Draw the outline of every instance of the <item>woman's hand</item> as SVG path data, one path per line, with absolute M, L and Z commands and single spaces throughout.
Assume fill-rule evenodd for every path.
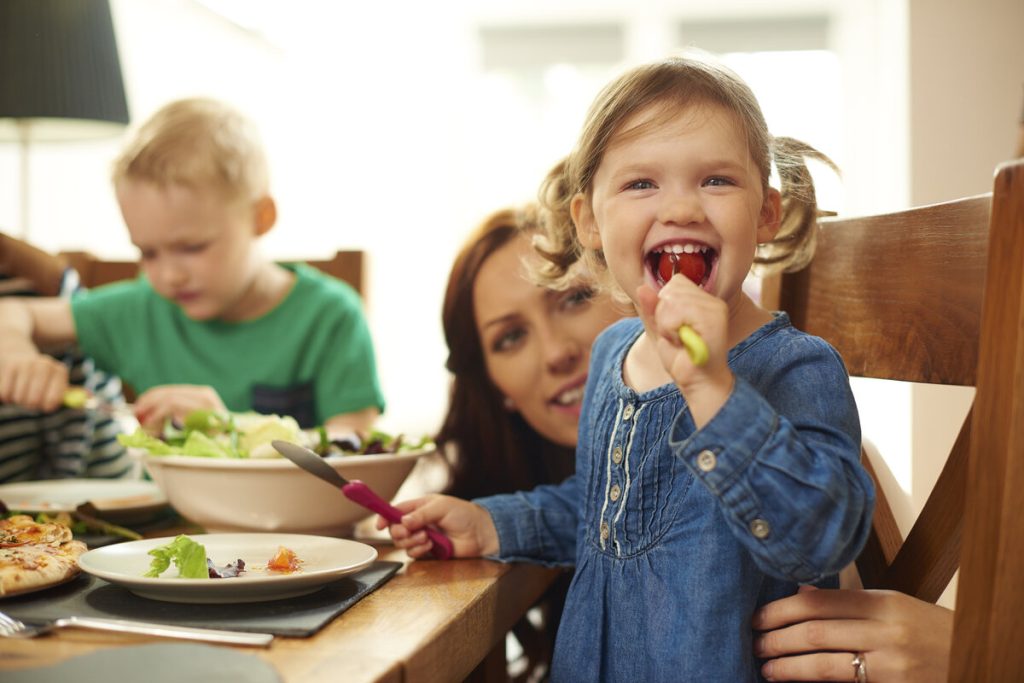
M 227 412 L 227 409 L 215 389 L 209 386 L 193 385 L 162 385 L 151 389 L 140 395 L 134 403 L 134 413 L 140 424 L 144 429 L 152 434 L 159 434 L 168 418 L 182 420 L 193 410 L 210 410 L 218 412 Z
M 856 653 L 863 653 L 869 683 L 945 681 L 947 677 L 953 626 L 953 611 L 893 591 L 869 590 L 818 590 L 811 587 L 801 587 L 799 594 L 764 605 L 753 617 L 753 629 L 764 632 L 755 638 L 755 654 L 767 660 L 762 667 L 762 674 L 770 681 L 852 681 L 854 672 L 852 662 Z
M 379 516 L 375 527 L 380 530 L 388 528 L 396 547 L 405 550 L 413 559 L 429 555 L 433 545 L 423 528 L 431 524 L 450 538 L 454 549 L 453 557 L 476 557 L 498 553 L 499 547 L 497 532 L 490 515 L 484 508 L 474 503 L 450 496 L 433 494 L 424 497 L 403 502 L 395 505 L 403 514 L 402 523 L 390 525 Z

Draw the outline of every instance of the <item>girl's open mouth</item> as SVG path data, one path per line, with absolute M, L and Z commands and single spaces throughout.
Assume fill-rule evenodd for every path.
M 709 279 L 717 254 L 713 248 L 703 244 L 689 242 L 687 243 L 666 244 L 652 250 L 645 258 L 647 266 L 659 288 L 665 285 L 676 273 L 680 273 L 699 286 L 703 287 Z

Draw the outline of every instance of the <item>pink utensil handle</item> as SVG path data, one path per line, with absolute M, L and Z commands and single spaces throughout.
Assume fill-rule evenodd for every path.
M 343 494 L 352 501 L 380 515 L 392 523 L 400 523 L 403 513 L 383 499 L 364 483 L 358 480 L 352 480 L 342 488 Z M 431 553 L 436 559 L 443 560 L 450 559 L 453 554 L 453 547 L 450 539 L 438 530 L 432 527 L 426 527 L 425 531 L 434 545 Z

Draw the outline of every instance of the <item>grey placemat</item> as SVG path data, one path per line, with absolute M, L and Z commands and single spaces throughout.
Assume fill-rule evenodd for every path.
M 401 562 L 377 561 L 365 570 L 349 575 L 310 594 L 288 599 L 254 603 L 210 604 L 189 604 L 158 601 L 137 596 L 124 588 L 85 574 L 70 583 L 42 591 L 4 600 L 0 605 L 3 612 L 27 622 L 36 622 L 71 616 L 105 617 L 174 625 L 270 633 L 289 636 L 309 636 L 392 577 L 402 566 Z
M 207 681 L 222 683 L 280 683 L 281 678 L 272 666 L 255 655 L 241 652 L 229 648 L 195 644 L 173 643 L 160 643 L 106 649 L 70 658 L 55 665 L 3 672 L 4 683 L 109 683 L 113 681 L 133 681 L 144 680 L 148 683 L 177 683 Z

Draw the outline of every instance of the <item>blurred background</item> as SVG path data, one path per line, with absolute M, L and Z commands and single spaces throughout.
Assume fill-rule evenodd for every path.
M 1013 154 L 1024 93 L 1024 4 L 1018 0 L 721 0 L 715 2 L 598 0 L 397 0 L 387 3 L 348 3 L 307 0 L 110 0 L 132 125 L 175 98 L 207 94 L 231 102 L 259 123 L 268 152 L 280 220 L 263 245 L 275 259 L 327 258 L 340 248 L 365 250 L 369 256 L 367 308 L 389 406 L 381 426 L 392 431 L 434 432 L 448 396 L 439 309 L 450 262 L 463 237 L 492 209 L 531 200 L 545 171 L 572 147 L 587 106 L 600 87 L 625 67 L 693 45 L 720 55 L 754 87 L 773 133 L 801 138 L 830 155 L 843 169 L 842 181 L 819 173 L 823 207 L 846 214 L 886 211 L 990 191 L 993 167 Z M 49 250 L 85 250 L 104 258 L 136 259 L 112 194 L 108 170 L 124 132 L 97 141 L 33 143 L 25 169 L 30 187 L 24 216 L 20 215 L 21 164 L 16 142 L 0 142 L 0 228 Z M 883 453 L 912 443 L 915 452 L 954 438 L 938 425 L 915 424 L 914 405 L 938 399 L 962 416 L 971 395 L 935 397 L 927 387 L 857 387 L 866 426 L 878 415 L 904 415 L 907 427 L 875 437 Z M 929 490 L 938 469 L 889 463 L 905 491 Z

